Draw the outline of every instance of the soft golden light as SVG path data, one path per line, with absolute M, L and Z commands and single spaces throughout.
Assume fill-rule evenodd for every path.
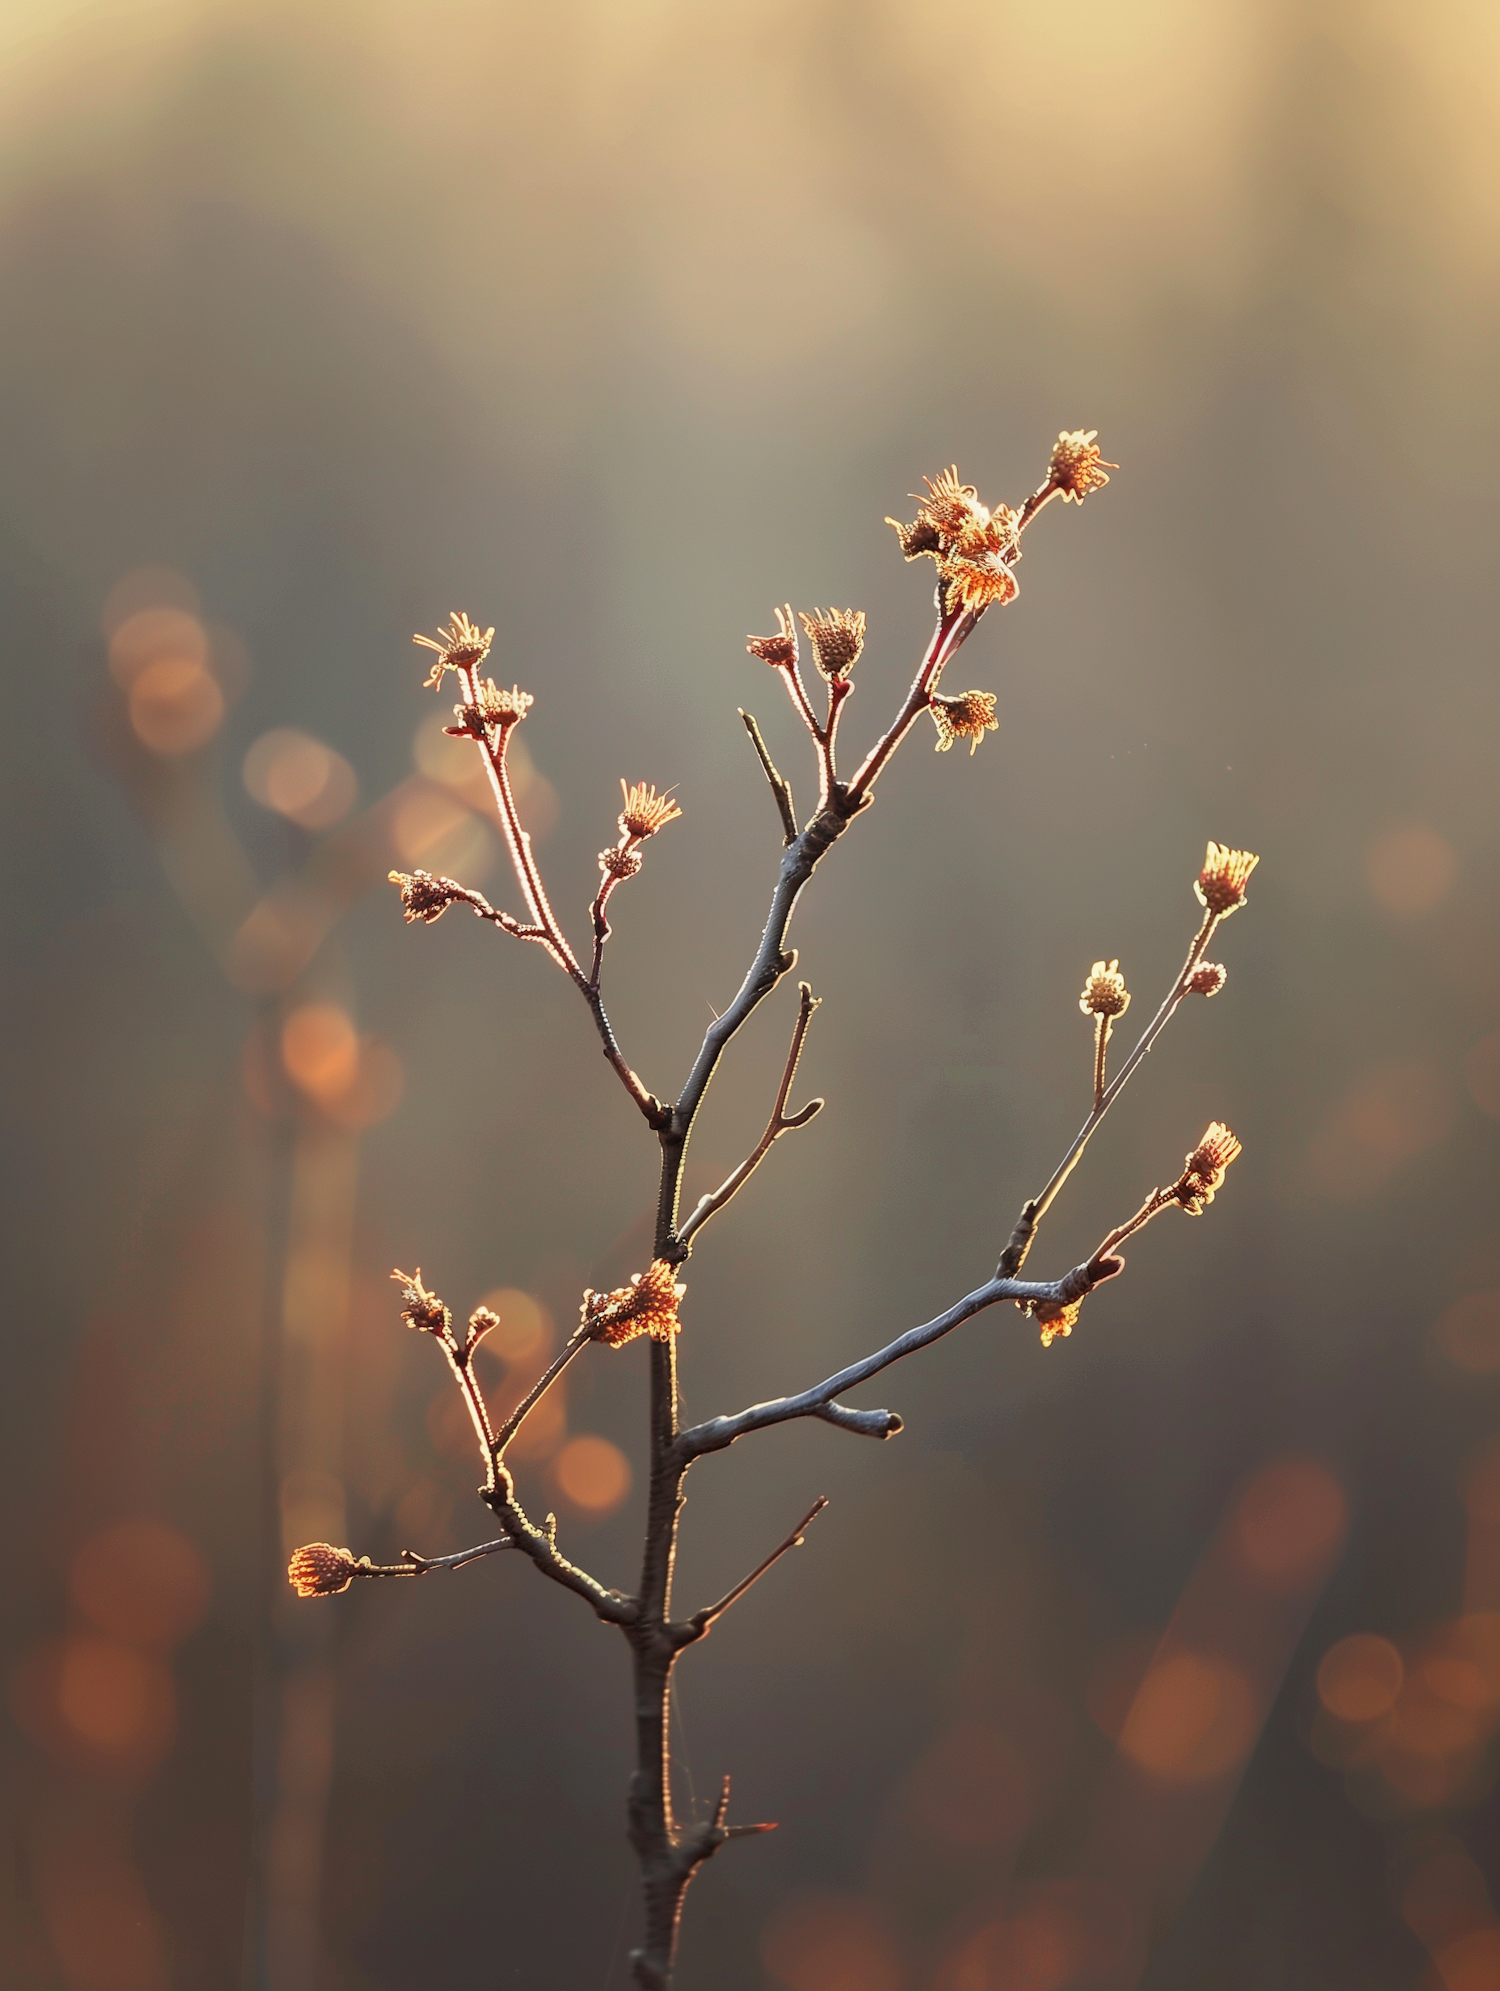
M 1425 825 L 1414 825 L 1390 831 L 1376 838 L 1367 851 L 1366 872 L 1371 891 L 1384 909 L 1405 917 L 1432 911 L 1449 895 L 1457 876 L 1457 858 L 1451 846 L 1435 831 Z
M 193 1544 L 176 1529 L 149 1520 L 117 1523 L 90 1537 L 76 1553 L 69 1571 L 69 1594 L 74 1605 L 101 1631 L 142 1645 L 171 1646 L 200 1624 L 209 1601 L 210 1577 L 206 1562 Z
M 1337 1642 L 1325 1653 L 1317 1672 L 1317 1690 L 1324 1706 L 1342 1721 L 1367 1724 L 1390 1711 L 1403 1685 L 1405 1670 L 1401 1655 L 1392 1642 L 1373 1634 L 1355 1634 Z
M 498 1324 L 490 1330 L 481 1346 L 490 1354 L 508 1363 L 522 1362 L 548 1350 L 552 1339 L 552 1327 L 549 1313 L 534 1296 L 519 1289 L 502 1287 L 488 1291 L 481 1304 L 498 1316 Z
M 186 655 L 169 655 L 151 661 L 130 681 L 128 708 L 131 726 L 143 744 L 162 757 L 176 757 L 196 750 L 213 737 L 222 722 L 225 708 L 222 691 L 203 663 Z
M 341 819 L 353 805 L 357 795 L 357 780 L 348 762 L 334 750 L 309 735 L 295 729 L 279 728 L 262 735 L 249 749 L 242 768 L 245 789 L 258 803 L 309 829 L 325 829 Z
M 1315 1577 L 1341 1542 L 1347 1522 L 1347 1501 L 1333 1473 L 1316 1461 L 1294 1459 L 1275 1462 L 1263 1470 L 1240 1497 L 1232 1523 L 1237 1545 L 1254 1574 L 1273 1587 L 1295 1588 Z
M 343 1010 L 331 1004 L 314 1003 L 301 1006 L 288 1016 L 282 1027 L 282 1057 L 287 1074 L 300 1090 L 320 1104 L 335 1101 L 350 1091 L 359 1074 L 359 1042 L 351 1020 Z
M 602 1516 L 617 1508 L 629 1492 L 631 1481 L 630 1465 L 621 1449 L 603 1437 L 581 1435 L 571 1439 L 558 1454 L 553 1465 L 553 1473 L 558 1489 L 573 1506 L 592 1516 Z
M 1243 1675 L 1225 1661 L 1180 1649 L 1160 1654 L 1144 1679 L 1121 1730 L 1120 1746 L 1140 1767 L 1167 1781 L 1197 1781 L 1219 1776 L 1235 1766 L 1250 1750 L 1258 1728 L 1253 1691 Z
M 105 1754 L 157 1759 L 170 1743 L 174 1714 L 172 1683 L 164 1667 L 153 1656 L 113 1640 L 90 1636 L 70 1638 L 62 1648 L 56 1680 L 56 1705 L 63 1722 L 79 1741 Z

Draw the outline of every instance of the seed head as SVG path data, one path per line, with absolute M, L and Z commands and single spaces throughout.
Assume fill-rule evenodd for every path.
M 800 619 L 813 649 L 815 663 L 821 674 L 828 679 L 847 677 L 860 656 L 865 639 L 866 619 L 864 612 L 842 609 L 825 611 L 815 610 L 811 616 L 801 612 Z
M 1083 1014 L 1115 1019 L 1124 1014 L 1130 1004 L 1130 996 L 1116 958 L 1107 963 L 1102 960 L 1094 962 L 1079 1002 Z
M 1260 860 L 1258 856 L 1210 841 L 1207 846 L 1207 855 L 1195 885 L 1195 891 L 1201 903 L 1216 917 L 1226 917 L 1246 902 L 1246 882 Z
M 1210 1124 L 1197 1147 L 1186 1158 L 1184 1173 L 1168 1193 L 1188 1214 L 1197 1215 L 1211 1202 L 1224 1181 L 1227 1168 L 1241 1152 L 1241 1144 L 1223 1123 L 1215 1122 Z
M 958 737 L 969 739 L 971 756 L 986 731 L 998 730 L 995 695 L 972 689 L 964 694 L 951 697 L 933 694 L 929 700 L 929 708 L 937 729 L 936 751 L 948 751 Z
M 346 1548 L 319 1542 L 297 1548 L 288 1565 L 288 1579 L 299 1597 L 334 1596 L 348 1589 L 354 1577 L 360 1572 L 361 1562 Z
M 747 650 L 775 668 L 788 668 L 796 666 L 799 654 L 797 637 L 790 606 L 776 609 L 778 635 L 765 637 L 749 636 L 747 640 Z
M 463 888 L 454 881 L 419 870 L 410 874 L 393 870 L 388 875 L 388 879 L 399 886 L 404 919 L 409 923 L 417 921 L 432 923 L 452 904 L 464 895 Z
M 649 837 L 672 820 L 678 819 L 683 814 L 669 795 L 659 795 L 651 785 L 641 783 L 627 788 L 622 777 L 621 784 L 624 806 L 618 820 L 622 834 L 642 839 Z
M 1222 964 L 1203 962 L 1195 969 L 1188 981 L 1188 991 L 1205 997 L 1213 997 L 1223 988 L 1227 979 L 1227 970 Z
M 448 1336 L 451 1326 L 451 1313 L 436 1296 L 424 1287 L 419 1266 L 414 1274 L 408 1275 L 397 1268 L 390 1276 L 404 1287 L 401 1315 L 413 1329 L 443 1338 Z
M 1019 585 L 1017 578 L 998 551 L 986 551 L 974 557 L 951 557 L 940 563 L 940 572 L 945 583 L 945 606 L 950 614 L 959 606 L 969 611 L 980 612 L 989 607 L 1006 605 L 1018 595 Z
M 474 703 L 455 705 L 455 716 L 460 722 L 460 727 L 450 730 L 471 735 L 480 735 L 490 726 L 511 727 L 524 718 L 534 702 L 534 697 L 514 686 L 507 690 L 499 688 L 492 679 L 485 678 L 476 686 L 477 696 Z
M 909 525 L 888 516 L 885 521 L 896 530 L 903 557 L 908 561 L 924 557 L 937 557 L 941 551 L 942 541 L 936 527 L 924 516 L 919 516 L 917 520 Z
M 436 659 L 424 684 L 431 687 L 439 686 L 447 669 L 474 671 L 487 655 L 495 633 L 493 626 L 482 631 L 463 613 L 455 611 L 450 614 L 448 627 L 439 631 L 436 639 L 420 634 L 414 635 L 413 642 L 436 653 Z
M 1110 480 L 1104 471 L 1119 468 L 1114 464 L 1104 464 L 1095 440 L 1097 430 L 1060 433 L 1051 455 L 1048 484 L 1063 494 L 1064 502 L 1082 502 L 1087 495 L 1107 485 Z
M 622 845 L 602 850 L 597 857 L 602 872 L 607 876 L 620 880 L 635 876 L 642 868 L 643 858 L 639 850 Z
M 675 1279 L 675 1269 L 667 1260 L 654 1260 L 645 1273 L 633 1275 L 628 1285 L 602 1295 L 588 1288 L 582 1297 L 581 1324 L 593 1337 L 617 1348 L 643 1334 L 665 1342 L 680 1331 L 677 1309 L 687 1287 Z

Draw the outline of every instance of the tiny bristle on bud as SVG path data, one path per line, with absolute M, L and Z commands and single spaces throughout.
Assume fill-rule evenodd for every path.
M 813 650 L 815 664 L 822 675 L 828 679 L 847 677 L 860 655 L 865 641 L 866 619 L 864 612 L 845 609 L 816 610 L 810 615 L 801 612 L 800 618 Z
M 408 922 L 433 923 L 454 901 L 464 898 L 464 889 L 454 881 L 419 870 L 410 874 L 392 870 L 388 875 L 389 882 L 399 886 L 404 920 Z
M 425 684 L 434 687 L 440 685 L 444 674 L 448 669 L 473 671 L 486 658 L 495 634 L 493 626 L 482 630 L 462 612 L 452 611 L 447 628 L 439 630 L 436 639 L 419 633 L 412 638 L 415 643 L 434 652 L 436 658 Z
M 1259 862 L 1259 856 L 1209 841 L 1204 864 L 1195 883 L 1195 894 L 1208 911 L 1216 917 L 1226 917 L 1245 903 L 1247 880 Z
M 798 642 L 790 605 L 775 609 L 779 632 L 775 635 L 763 637 L 752 635 L 747 638 L 747 650 L 774 668 L 792 668 L 798 663 Z
M 1086 496 L 1108 484 L 1107 470 L 1119 468 L 1114 464 L 1105 464 L 1096 442 L 1097 430 L 1061 432 L 1051 454 L 1048 481 L 1051 488 L 1061 493 L 1065 503 L 1081 503 Z
M 581 1325 L 592 1337 L 616 1348 L 644 1334 L 666 1342 L 679 1332 L 678 1305 L 688 1289 L 675 1279 L 675 1268 L 668 1260 L 655 1259 L 645 1273 L 633 1275 L 628 1285 L 605 1294 L 585 1290 L 581 1311 Z
M 669 794 L 659 794 L 650 784 L 640 783 L 628 787 L 621 777 L 621 785 L 624 804 L 619 819 L 622 834 L 641 839 L 648 838 L 668 823 L 679 818 L 683 813 Z
M 1187 1213 L 1197 1215 L 1214 1200 L 1216 1192 L 1222 1187 L 1227 1169 L 1241 1152 L 1241 1143 L 1224 1124 L 1216 1121 L 1210 1124 L 1196 1148 L 1186 1157 L 1184 1171 L 1170 1194 Z
M 936 751 L 947 752 L 958 738 L 969 740 L 971 757 L 986 731 L 998 731 L 995 695 L 975 690 L 955 696 L 932 695 L 928 704 L 937 730 Z
M 1227 979 L 1227 971 L 1223 964 L 1204 962 L 1195 969 L 1189 978 L 1187 986 L 1190 993 L 1206 997 L 1212 997 L 1222 990 Z
M 289 1581 L 299 1597 L 328 1596 L 338 1595 L 348 1588 L 360 1569 L 360 1563 L 347 1548 L 317 1542 L 298 1548 L 291 1558 L 288 1567 Z
M 402 1316 L 413 1329 L 443 1337 L 447 1336 L 451 1327 L 451 1312 L 439 1299 L 424 1286 L 419 1268 L 411 1276 L 396 1268 L 390 1276 L 403 1287 Z
M 1084 1014 L 1114 1019 L 1124 1014 L 1129 1005 L 1130 996 L 1117 959 L 1106 962 L 1102 960 L 1094 962 L 1079 1001 L 1080 1008 Z

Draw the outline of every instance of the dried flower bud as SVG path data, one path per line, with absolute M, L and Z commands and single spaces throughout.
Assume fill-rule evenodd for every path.
M 413 1329 L 446 1338 L 451 1327 L 451 1313 L 436 1296 L 424 1287 L 419 1266 L 414 1274 L 408 1275 L 397 1268 L 390 1276 L 404 1287 L 401 1315 Z
M 1208 997 L 1216 995 L 1224 986 L 1227 979 L 1227 969 L 1221 964 L 1204 962 L 1197 967 L 1189 978 L 1187 986 L 1190 993 Z
M 463 613 L 455 611 L 450 614 L 448 628 L 439 631 L 436 639 L 420 634 L 414 636 L 414 642 L 436 653 L 436 660 L 424 684 L 431 687 L 439 686 L 447 669 L 474 671 L 487 655 L 495 633 L 493 626 L 482 631 Z
M 1094 963 L 1078 1004 L 1084 1014 L 1115 1019 L 1124 1014 L 1130 1004 L 1130 996 L 1116 958 L 1107 963 L 1101 960 Z
M 288 1578 L 299 1597 L 334 1596 L 346 1590 L 360 1570 L 361 1562 L 346 1548 L 319 1542 L 297 1548 L 288 1565 Z
M 1195 891 L 1201 903 L 1216 917 L 1225 917 L 1245 903 L 1247 880 L 1259 861 L 1258 856 L 1209 841 L 1204 865 L 1195 884 Z
M 1227 1168 L 1241 1152 L 1241 1144 L 1223 1123 L 1215 1122 L 1210 1124 L 1199 1144 L 1186 1158 L 1184 1173 L 1168 1193 L 1188 1214 L 1197 1215 L 1213 1200 L 1218 1189 L 1222 1187 Z
M 937 528 L 924 516 L 919 516 L 917 520 L 909 525 L 890 517 L 884 520 L 896 530 L 901 551 L 905 560 L 910 561 L 923 557 L 939 557 L 942 544 Z
M 971 757 L 985 731 L 998 730 L 995 695 L 973 690 L 954 697 L 934 695 L 929 698 L 929 708 L 937 729 L 936 751 L 947 751 L 958 737 L 970 740 Z
M 940 571 L 945 584 L 945 605 L 949 614 L 959 607 L 978 613 L 991 606 L 1003 606 L 1015 599 L 1019 591 L 1019 581 L 998 552 L 987 551 L 975 557 L 952 557 L 940 562 Z
M 534 702 L 533 696 L 514 686 L 508 689 L 500 689 L 491 678 L 478 682 L 476 700 L 472 703 L 455 705 L 454 712 L 461 725 L 446 731 L 481 737 L 489 726 L 509 727 L 524 719 Z
M 621 784 L 624 806 L 618 820 L 622 834 L 641 839 L 649 837 L 670 821 L 680 818 L 682 812 L 668 794 L 658 795 L 653 786 L 641 783 L 627 788 L 622 777 Z
M 639 850 L 620 845 L 599 852 L 598 859 L 601 870 L 605 875 L 621 880 L 635 876 L 642 868 L 643 858 Z
M 748 636 L 747 650 L 774 668 L 791 668 L 797 665 L 799 654 L 798 643 L 790 605 L 776 609 L 778 635 L 766 637 Z
M 1082 1301 L 1064 1302 L 1042 1301 L 1034 1304 L 1031 1311 L 1040 1329 L 1040 1340 L 1043 1347 L 1050 1347 L 1055 1339 L 1070 1337 L 1081 1313 Z
M 1104 464 L 1095 440 L 1097 430 L 1060 433 L 1051 455 L 1048 484 L 1063 494 L 1064 502 L 1081 502 L 1090 493 L 1107 485 L 1110 480 L 1104 471 L 1119 468 L 1114 464 Z
M 491 1309 L 482 1305 L 475 1308 L 469 1317 L 466 1350 L 472 1350 L 490 1332 L 499 1325 L 499 1316 Z
M 802 612 L 800 619 L 811 643 L 817 668 L 826 679 L 848 677 L 860 655 L 865 641 L 866 619 L 864 612 L 841 609 L 825 611 L 815 610 L 811 616 Z
M 679 1332 L 678 1305 L 686 1291 L 686 1285 L 675 1280 L 675 1268 L 665 1260 L 656 1259 L 645 1273 L 633 1275 L 628 1285 L 602 1295 L 588 1288 L 583 1295 L 581 1323 L 591 1336 L 616 1348 L 644 1334 L 666 1342 Z
M 465 896 L 464 889 L 454 881 L 419 870 L 411 874 L 393 870 L 388 875 L 389 881 L 399 886 L 404 919 L 409 923 L 417 921 L 432 923 L 451 905 Z

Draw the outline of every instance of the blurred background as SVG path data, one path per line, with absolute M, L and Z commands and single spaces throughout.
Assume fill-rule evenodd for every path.
M 905 569 L 883 517 L 950 460 L 991 504 L 1031 490 L 1059 428 L 1096 427 L 1118 474 L 1082 511 L 1053 507 L 1028 536 L 1019 602 L 987 619 L 947 685 L 997 693 L 1000 734 L 940 758 L 921 727 L 804 898 L 792 937 L 820 997 L 799 1090 L 830 1105 L 776 1153 L 691 1260 L 681 1360 L 693 1417 L 807 1385 L 980 1281 L 1087 1106 L 1092 1036 L 1076 1001 L 1091 960 L 1116 955 L 1148 1015 L 1197 920 L 1190 887 L 1209 836 L 1263 853 L 1246 911 L 1223 931 L 1226 992 L 1185 1010 L 1087 1156 L 1032 1265 L 1065 1269 L 1223 1117 L 1246 1150 L 1203 1222 L 1163 1218 L 1065 1343 L 998 1309 L 859 1395 L 907 1418 L 894 1444 L 790 1427 L 701 1465 L 690 1482 L 678 1595 L 688 1609 L 728 1588 L 825 1492 L 828 1514 L 680 1670 L 675 1745 L 685 1814 L 733 1772 L 735 1816 L 782 1824 L 707 1868 L 688 1899 L 682 1991 L 1480 1991 L 1500 1983 L 1500 1243 L 1494 1228 L 1500 1061 L 1495 645 L 1500 16 L 1482 0 L 962 0 L 929 14 L 883 1 L 399 0 L 12 0 L 0 17 L 6 848 L 6 1133 L 4 1982 L 26 1991 L 402 1991 L 467 1982 L 622 1991 L 633 1921 L 625 1651 L 581 1606 L 508 1559 L 298 1606 L 283 1580 L 285 1549 L 321 1537 L 382 1559 L 485 1539 L 472 1445 L 438 1354 L 401 1325 L 389 1268 L 418 1265 L 456 1311 L 497 1308 L 486 1379 L 514 1400 L 572 1324 L 583 1285 L 615 1285 L 648 1258 L 654 1150 L 550 963 L 462 914 L 406 929 L 385 872 L 422 863 L 512 900 L 497 838 L 409 638 L 459 607 L 496 626 L 495 677 L 531 690 L 521 796 L 555 901 L 578 941 L 624 777 L 673 787 L 683 811 L 618 898 L 607 989 L 628 1057 L 653 1088 L 674 1092 L 759 935 L 780 832 L 734 708 L 755 710 L 803 803 L 813 775 L 778 685 L 742 645 L 783 600 L 864 607 L 872 628 L 844 736 L 862 750 L 901 696 L 930 621 L 929 569 Z M 641 1347 L 581 1359 L 524 1444 L 522 1492 L 606 1582 L 633 1580 L 645 1363 Z M 690 1199 L 734 1165 L 764 1122 L 795 1006 L 785 987 L 740 1040 L 695 1139 Z

